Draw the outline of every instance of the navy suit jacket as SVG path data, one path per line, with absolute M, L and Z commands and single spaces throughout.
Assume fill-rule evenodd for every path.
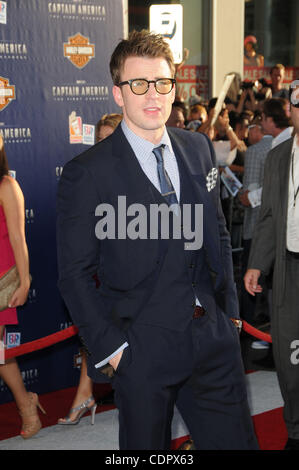
M 113 134 L 66 164 L 59 183 L 57 203 L 57 239 L 59 278 L 58 286 L 72 318 L 79 329 L 79 333 L 92 357 L 92 363 L 101 362 L 127 341 L 126 331 L 121 322 L 122 315 L 133 322 L 157 280 L 162 253 L 160 243 L 169 243 L 158 239 L 111 239 L 99 240 L 95 233 L 95 227 L 99 218 L 95 216 L 95 208 L 102 203 L 110 204 L 117 209 L 118 195 L 125 195 L 127 205 L 138 203 L 147 206 L 157 202 L 154 187 L 143 171 L 119 125 Z M 237 297 L 233 274 L 230 237 L 226 228 L 219 197 L 219 174 L 215 188 L 208 191 L 206 178 L 211 169 L 217 167 L 212 142 L 203 134 L 177 129 L 168 128 L 176 159 L 182 159 L 198 199 L 194 203 L 203 204 L 203 249 L 205 253 L 206 265 L 211 277 L 213 289 L 207 289 L 201 282 L 199 270 L 195 281 L 198 286 L 196 293 L 201 303 L 212 316 L 217 314 L 217 308 L 221 308 L 230 317 L 239 318 Z M 175 311 L 169 320 L 169 327 L 175 323 Z M 96 274 L 100 280 L 100 287 L 96 288 L 94 278 Z

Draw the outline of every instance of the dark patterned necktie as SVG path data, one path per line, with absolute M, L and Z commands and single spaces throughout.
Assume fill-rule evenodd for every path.
M 153 152 L 156 158 L 157 162 L 157 168 L 161 191 L 161 195 L 166 199 L 168 205 L 178 204 L 178 202 L 176 194 L 170 179 L 165 169 L 164 164 L 163 153 L 165 145 L 163 144 L 158 147 L 153 149 Z

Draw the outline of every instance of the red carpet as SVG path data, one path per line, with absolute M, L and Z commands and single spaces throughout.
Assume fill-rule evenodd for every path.
M 281 407 L 276 409 L 262 413 L 253 417 L 253 421 L 256 433 L 261 450 L 282 450 L 287 439 L 287 433 L 283 419 Z M 76 387 L 46 394 L 40 396 L 41 403 L 47 412 L 47 415 L 39 414 L 44 428 L 53 425 L 57 423 L 58 418 L 63 417 L 67 414 L 76 391 Z M 21 420 L 18 414 L 15 403 L 11 402 L 0 406 L 0 441 L 15 436 L 19 434 L 21 426 Z M 107 394 L 111 389 L 108 384 L 95 386 L 95 397 L 99 399 Z M 188 436 L 173 440 L 172 448 L 175 449 L 188 438 Z M 97 413 L 114 408 L 114 405 L 104 405 L 97 408 Z
M 287 431 L 283 420 L 282 407 L 277 409 L 273 410 L 254 416 L 253 419 L 254 426 L 259 445 L 261 450 L 282 450 L 284 447 L 287 440 Z M 173 440 L 172 449 L 177 449 L 185 441 L 189 438 L 189 436 L 185 436 L 180 438 Z
M 254 426 L 257 438 L 261 449 L 264 450 L 282 450 L 287 440 L 287 432 L 285 424 L 283 418 L 283 408 L 278 408 L 273 410 L 259 414 L 253 417 Z
M 70 388 L 50 393 L 41 395 L 39 397 L 41 403 L 47 413 L 46 416 L 39 412 L 39 414 L 43 427 L 45 427 L 57 424 L 57 420 L 62 417 L 66 416 L 69 410 L 76 392 L 77 387 Z M 11 402 L 6 404 L 0 405 L 0 440 L 2 440 L 19 435 L 21 428 L 21 420 L 14 402 Z M 108 384 L 94 385 L 94 395 L 97 400 L 106 395 L 111 390 L 111 386 Z M 114 405 L 103 405 L 97 407 L 97 413 L 115 408 Z

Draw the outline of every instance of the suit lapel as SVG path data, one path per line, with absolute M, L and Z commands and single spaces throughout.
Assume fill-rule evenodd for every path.
M 118 126 L 113 135 L 113 153 L 117 160 L 115 169 L 119 177 L 117 183 L 122 187 L 118 187 L 118 194 L 123 194 L 141 203 L 145 202 L 156 203 L 157 199 L 161 202 L 163 199 L 159 192 L 144 173 L 133 150 L 122 131 L 121 126 Z
M 205 177 L 202 172 L 202 168 L 198 169 L 198 172 L 194 173 L 194 167 L 190 163 L 190 156 L 189 154 L 190 148 L 187 149 L 185 143 L 180 141 L 178 136 L 174 135 L 169 132 L 170 137 L 174 152 L 178 162 L 178 167 L 180 164 L 184 165 L 184 168 L 199 198 L 198 202 L 202 202 L 206 199 L 204 183 L 205 183 Z
M 191 149 L 191 146 L 187 147 L 185 142 L 181 142 L 178 136 L 169 132 L 174 151 L 176 156 L 181 162 L 183 164 L 189 180 L 192 184 L 194 189 L 195 199 L 194 203 L 203 204 L 203 241 L 210 265 L 213 266 L 213 270 L 217 271 L 216 267 L 218 264 L 220 253 L 220 245 L 219 234 L 217 230 L 212 230 L 211 228 L 218 227 L 218 223 L 216 210 L 213 198 L 207 190 L 206 183 L 206 175 L 211 168 L 204 168 L 203 166 L 208 160 L 205 158 L 201 160 L 198 150 Z M 189 154 L 190 151 L 192 155 Z
M 171 140 L 176 157 L 180 160 L 183 165 L 192 184 L 195 191 L 196 197 L 196 203 L 200 203 L 204 205 L 204 210 L 208 216 L 216 216 L 215 207 L 213 203 L 212 199 L 207 191 L 206 181 L 206 177 L 210 169 L 210 168 L 202 168 L 202 162 L 200 158 L 199 152 L 194 150 L 190 147 L 186 148 L 185 142 L 181 142 L 176 136 L 170 134 Z M 191 151 L 193 155 L 189 155 Z M 193 161 L 196 160 L 197 164 Z M 202 159 L 205 161 L 207 159 Z
M 149 215 L 150 213 L 150 204 L 165 204 L 165 200 L 157 189 L 143 171 L 133 150 L 125 136 L 120 126 L 118 126 L 113 135 L 113 155 L 116 157 L 117 161 L 115 169 L 118 175 L 117 184 L 117 195 L 127 195 L 127 205 L 134 203 L 138 203 L 144 205 L 147 209 Z M 159 246 L 160 254 L 164 256 L 168 246 L 168 240 L 165 239 L 161 240 L 161 223 L 159 218 L 158 225 L 158 232 L 160 241 Z M 148 214 L 148 224 L 150 223 Z
M 291 152 L 293 143 L 293 139 L 289 139 L 291 140 L 286 144 L 284 149 L 280 156 L 279 168 L 280 182 L 280 198 L 282 213 L 283 214 L 287 215 L 288 196 L 289 184 L 289 179 L 291 160 Z M 287 164 L 285 163 L 287 159 Z

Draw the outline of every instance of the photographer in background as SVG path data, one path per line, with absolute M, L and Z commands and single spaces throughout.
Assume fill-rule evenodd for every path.
M 253 112 L 256 110 L 258 102 L 257 101 L 254 91 L 254 82 L 245 80 L 241 84 L 241 89 L 242 91 L 236 110 L 237 113 L 240 114 L 245 110 L 249 110 Z

